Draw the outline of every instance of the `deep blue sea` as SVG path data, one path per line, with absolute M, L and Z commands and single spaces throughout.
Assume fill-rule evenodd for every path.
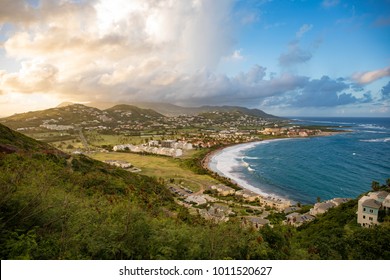
M 231 178 L 241 185 L 255 191 L 290 199 L 296 202 L 307 203 L 314 203 L 318 197 L 324 200 L 336 197 L 349 197 L 354 198 L 370 189 L 373 179 L 383 184 L 390 175 L 390 118 L 294 118 L 294 123 L 309 125 L 334 126 L 340 129 L 351 130 L 351 132 L 330 136 L 320 137 L 287 139 L 246 144 L 229 147 L 213 157 L 210 167 L 221 174 Z

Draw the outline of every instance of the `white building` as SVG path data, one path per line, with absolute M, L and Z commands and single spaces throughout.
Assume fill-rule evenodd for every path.
M 364 196 L 360 198 L 358 202 L 357 221 L 361 226 L 366 227 L 371 227 L 380 223 L 378 220 L 379 213 L 381 210 L 385 211 L 385 214 L 388 214 L 390 209 L 390 194 L 385 191 L 379 191 L 377 192 L 371 192 Z

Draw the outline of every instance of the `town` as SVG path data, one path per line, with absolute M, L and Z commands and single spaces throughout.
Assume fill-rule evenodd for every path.
M 237 217 L 246 225 L 251 225 L 257 228 L 263 226 L 281 222 L 295 226 L 314 220 L 317 215 L 325 213 L 329 209 L 349 200 L 340 197 L 329 201 L 316 203 L 313 207 L 304 206 L 286 199 L 270 196 L 264 196 L 250 190 L 243 189 L 233 182 L 226 182 L 231 186 L 221 183 L 227 180 L 208 170 L 207 165 L 202 167 L 207 174 L 208 178 L 197 178 L 192 172 L 180 167 L 180 174 L 170 174 L 171 170 L 164 169 L 164 165 L 177 164 L 175 159 L 190 160 L 199 153 L 209 152 L 217 148 L 234 144 L 280 138 L 324 136 L 341 132 L 337 129 L 325 127 L 304 127 L 292 123 L 288 120 L 268 115 L 259 110 L 252 111 L 234 108 L 228 110 L 220 108 L 212 108 L 207 111 L 194 114 L 181 114 L 166 116 L 150 109 L 143 109 L 130 105 L 119 105 L 103 110 L 79 104 L 73 104 L 43 111 L 39 113 L 28 113 L 9 117 L 1 121 L 17 130 L 33 137 L 47 142 L 56 147 L 72 154 L 84 154 L 113 166 L 133 172 L 154 176 L 162 172 L 161 179 L 174 196 L 177 203 L 186 207 L 190 213 L 218 223 Z M 271 218 L 277 216 L 277 220 Z

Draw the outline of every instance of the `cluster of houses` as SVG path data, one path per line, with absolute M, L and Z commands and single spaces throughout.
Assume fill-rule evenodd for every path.
M 226 222 L 229 220 L 229 216 L 235 215 L 235 214 L 228 206 L 219 204 L 214 204 L 205 209 L 199 209 L 198 212 L 201 216 L 207 220 L 211 220 L 218 223 L 219 222 Z
M 359 199 L 358 204 L 357 219 L 357 223 L 364 227 L 368 228 L 378 224 L 381 222 L 381 216 L 390 215 L 390 193 L 386 191 L 377 191 L 375 192 L 371 192 L 364 196 Z
M 105 160 L 104 162 L 111 165 L 125 169 L 133 167 L 132 166 L 132 164 L 128 162 L 124 161 L 116 160 Z
M 316 130 L 304 129 L 297 127 L 294 126 L 290 127 L 278 127 L 266 128 L 260 131 L 259 132 L 265 135 L 269 135 L 280 136 L 285 135 L 291 137 L 306 137 L 314 135 L 316 135 L 322 132 L 321 130 Z
M 291 202 L 288 200 L 274 197 L 270 196 L 265 197 L 259 194 L 254 192 L 247 189 L 242 189 L 237 191 L 230 187 L 220 184 L 214 185 L 209 188 L 216 191 L 220 196 L 234 195 L 245 200 L 249 202 L 258 201 L 261 206 L 273 208 L 279 211 L 281 211 L 290 206 L 291 206 Z
M 297 212 L 302 208 L 298 207 L 290 207 L 285 209 L 283 212 L 287 214 L 286 217 L 285 224 L 293 225 L 297 227 L 307 222 L 313 221 L 317 216 L 326 212 L 330 209 L 335 207 L 350 200 L 349 198 L 335 198 L 322 202 L 317 203 L 306 213 L 301 214 Z
M 139 172 L 142 170 L 140 169 L 135 167 L 130 163 L 125 161 L 117 160 L 105 160 L 104 162 L 113 166 L 119 167 L 127 170 L 133 172 Z
M 72 125 L 65 125 L 49 124 L 43 124 L 39 126 L 50 130 L 64 131 L 74 129 L 74 126 Z
M 129 151 L 137 153 L 149 153 L 153 154 L 169 156 L 174 157 L 179 157 L 183 155 L 183 149 L 188 150 L 192 149 L 192 144 L 187 142 L 171 140 L 165 140 L 160 143 L 157 141 L 150 141 L 147 145 L 143 144 L 139 145 L 127 144 L 117 145 L 113 147 L 113 151 Z

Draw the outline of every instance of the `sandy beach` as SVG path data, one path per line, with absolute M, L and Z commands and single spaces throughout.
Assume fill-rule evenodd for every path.
M 279 141 L 285 141 L 295 139 L 303 139 L 307 137 L 287 137 L 283 138 L 279 138 L 250 142 L 234 144 L 225 146 L 212 151 L 205 156 L 202 161 L 202 166 L 207 169 L 220 175 L 230 180 L 236 184 L 241 188 L 257 193 L 264 197 L 271 197 L 279 199 L 290 200 L 287 196 L 279 195 L 264 190 L 261 186 L 257 185 L 255 186 L 251 184 L 244 179 L 237 176 L 237 173 L 231 172 L 233 167 L 238 166 L 243 163 L 236 160 L 239 158 L 238 154 L 245 150 L 256 146 L 260 144 L 266 144 L 270 142 Z M 330 136 L 338 134 L 346 132 L 323 132 L 315 137 Z
M 266 192 L 259 186 L 254 186 L 249 183 L 244 179 L 232 173 L 230 169 L 235 166 L 240 164 L 238 162 L 234 162 L 237 158 L 237 154 L 245 150 L 256 146 L 263 143 L 265 144 L 271 141 L 279 141 L 288 140 L 292 138 L 281 138 L 277 139 L 267 140 L 260 141 L 250 142 L 231 145 L 219 148 L 209 153 L 202 161 L 203 167 L 224 177 L 230 180 L 239 186 L 240 188 L 245 189 L 258 194 L 264 197 L 271 197 L 279 199 L 287 199 L 272 193 Z

